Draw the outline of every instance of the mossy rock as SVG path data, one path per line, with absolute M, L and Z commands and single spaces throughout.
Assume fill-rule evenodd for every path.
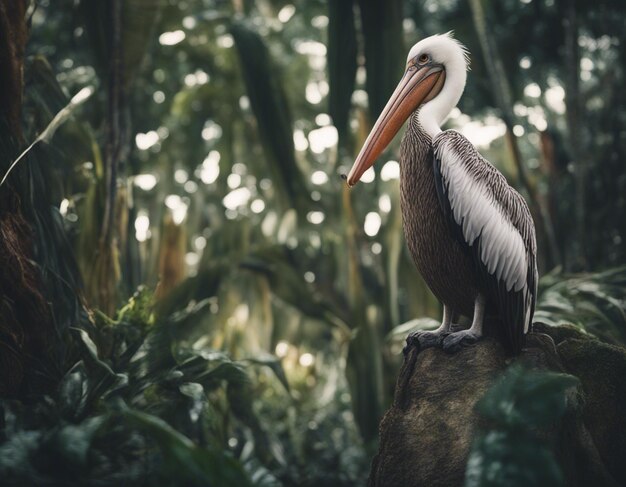
M 571 374 L 580 380 L 580 388 L 568 399 L 566 412 L 559 422 L 537 433 L 551 442 L 554 456 L 562 470 L 567 487 L 606 486 L 626 485 L 626 400 L 626 350 L 603 343 L 573 326 L 551 327 L 537 322 L 528 338 L 526 347 L 520 356 L 510 357 L 497 340 L 487 338 L 450 356 L 438 348 L 420 351 L 414 347 L 409 348 L 399 375 L 393 403 L 381 422 L 379 451 L 372 463 L 369 482 L 371 487 L 394 486 L 454 487 L 463 485 L 467 461 L 475 434 L 481 428 L 481 418 L 474 407 L 507 368 L 518 362 L 534 369 Z

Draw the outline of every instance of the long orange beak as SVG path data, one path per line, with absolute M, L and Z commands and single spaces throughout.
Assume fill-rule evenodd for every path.
M 423 103 L 431 99 L 440 91 L 445 79 L 445 73 L 440 65 L 425 66 L 419 69 L 412 65 L 407 68 L 402 78 L 368 136 L 347 177 L 347 185 L 352 186 L 358 182 L 365 171 L 370 168 L 383 151 L 389 144 L 411 114 Z

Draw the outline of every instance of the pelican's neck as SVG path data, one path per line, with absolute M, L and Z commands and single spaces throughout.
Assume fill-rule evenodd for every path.
M 433 139 L 441 130 L 441 126 L 445 121 L 452 110 L 458 103 L 463 92 L 465 85 L 467 76 L 465 67 L 462 69 L 446 69 L 446 77 L 444 85 L 439 94 L 422 106 L 419 112 L 418 117 L 420 124 L 426 133 Z

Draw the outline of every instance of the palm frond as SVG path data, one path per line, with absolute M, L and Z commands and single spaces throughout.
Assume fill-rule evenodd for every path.
M 616 344 L 626 344 L 626 267 L 622 266 L 595 273 L 590 273 L 563 275 L 557 271 L 546 275 L 539 282 L 539 297 L 535 314 L 535 320 L 544 322 L 551 325 L 556 325 L 564 323 L 571 323 L 591 333 L 608 342 Z

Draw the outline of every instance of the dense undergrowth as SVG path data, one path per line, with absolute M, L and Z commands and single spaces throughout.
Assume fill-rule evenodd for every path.
M 214 485 L 225 486 L 322 485 L 363 485 L 369 469 L 369 458 L 354 422 L 348 389 L 339 369 L 323 362 L 307 366 L 268 354 L 233 358 L 228 353 L 210 347 L 196 337 L 203 313 L 209 313 L 210 300 L 190 303 L 186 308 L 161 317 L 155 309 L 153 293 L 142 287 L 112 319 L 97 311 L 87 329 L 71 328 L 69 356 L 71 364 L 54 394 L 25 401 L 1 402 L 2 438 L 0 449 L 0 476 L 9 485 Z M 519 436 L 515 433 L 523 424 L 551 422 L 563 412 L 566 389 L 576 384 L 574 377 L 537 373 L 531 377 L 512 370 L 509 379 L 498 384 L 480 404 L 481 414 L 504 426 L 504 431 L 487 432 L 474 444 L 467 485 L 484 485 L 478 482 L 508 449 L 519 446 Z M 607 335 L 618 343 L 626 326 L 623 316 L 624 268 L 605 273 L 557 279 L 553 276 L 546 278 L 538 316 L 555 324 L 569 319 L 578 308 L 579 325 L 589 324 L 591 330 L 614 330 Z M 563 480 L 549 452 L 530 447 L 529 459 L 543 462 L 546 479 Z M 524 466 L 509 463 L 509 472 L 500 472 L 509 483 Z M 613 328 L 601 327 L 600 319 L 612 320 Z
M 71 329 L 74 363 L 66 373 L 55 394 L 27 402 L 2 401 L 3 434 L 0 449 L 0 474 L 5 482 L 16 485 L 234 485 L 317 485 L 322 481 L 335 485 L 355 485 L 364 475 L 364 457 L 346 399 L 327 397 L 325 405 L 319 403 L 317 387 L 306 384 L 307 370 L 296 371 L 289 383 L 280 361 L 273 356 L 251 357 L 233 361 L 227 353 L 187 342 L 185 329 L 198 313 L 204 313 L 209 303 L 201 302 L 166 317 L 157 317 L 153 312 L 151 292 L 140 290 L 120 311 L 114 320 L 97 312 L 91 330 Z

